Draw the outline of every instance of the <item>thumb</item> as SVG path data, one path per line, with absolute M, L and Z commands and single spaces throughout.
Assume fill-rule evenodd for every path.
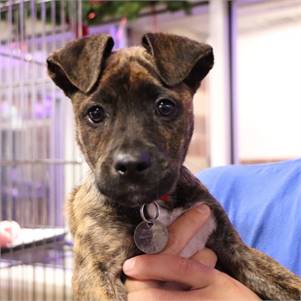
M 195 253 L 191 258 L 192 259 L 199 262 L 208 267 L 213 268 L 214 268 L 217 262 L 217 257 L 215 253 L 211 250 L 207 248 L 205 248 Z

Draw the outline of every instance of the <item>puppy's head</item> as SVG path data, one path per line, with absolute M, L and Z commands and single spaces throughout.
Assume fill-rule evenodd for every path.
M 143 36 L 142 47 L 127 48 L 113 52 L 113 39 L 107 35 L 93 36 L 72 42 L 60 50 L 52 54 L 47 60 L 50 77 L 72 100 L 77 126 L 77 139 L 83 153 L 94 174 L 99 190 L 113 201 L 125 206 L 134 207 L 154 200 L 172 190 L 178 178 L 181 166 L 185 157 L 193 129 L 193 119 L 192 98 L 201 81 L 213 66 L 213 55 L 211 47 L 179 36 L 157 33 L 150 33 Z

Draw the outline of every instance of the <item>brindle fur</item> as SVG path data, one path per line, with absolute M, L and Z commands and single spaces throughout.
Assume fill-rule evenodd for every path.
M 216 252 L 218 257 L 218 268 L 239 280 L 264 299 L 283 300 L 300 300 L 301 282 L 298 277 L 281 266 L 271 258 L 245 245 L 231 224 L 223 209 L 203 185 L 182 165 L 186 154 L 193 130 L 193 117 L 192 98 L 199 83 L 213 65 L 213 56 L 211 47 L 178 36 L 163 34 L 146 34 L 143 39 L 143 47 L 134 47 L 112 52 L 113 42 L 111 38 L 105 35 L 86 38 L 71 43 L 48 58 L 48 68 L 51 79 L 72 99 L 77 127 L 77 141 L 91 169 L 90 173 L 82 184 L 74 190 L 66 205 L 68 223 L 74 239 L 74 263 L 73 284 L 74 298 L 79 301 L 116 300 L 121 301 L 126 300 L 126 292 L 122 280 L 122 265 L 125 260 L 139 253 L 133 243 L 133 230 L 140 221 L 139 208 L 142 203 L 154 201 L 166 192 L 170 193 L 170 201 L 161 205 L 170 210 L 181 207 L 187 209 L 197 202 L 204 202 L 211 208 L 217 227 L 208 239 L 207 246 Z M 113 174 L 112 169 L 115 153 L 121 150 L 131 152 L 147 148 L 153 159 L 152 168 L 134 181 L 135 187 Z M 180 113 L 172 120 L 162 120 L 153 114 L 153 103 L 159 96 L 172 97 L 180 104 Z M 91 125 L 85 113 L 88 107 L 98 102 L 106 109 L 108 116 L 100 125 Z

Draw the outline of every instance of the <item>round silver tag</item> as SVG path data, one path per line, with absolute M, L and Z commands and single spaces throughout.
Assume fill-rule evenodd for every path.
M 153 254 L 161 252 L 167 244 L 168 240 L 168 231 L 167 227 L 158 221 L 148 222 L 142 221 L 136 228 L 134 234 L 134 241 L 138 249 L 147 254 Z

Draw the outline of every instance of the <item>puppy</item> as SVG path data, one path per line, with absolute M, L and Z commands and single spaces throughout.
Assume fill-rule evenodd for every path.
M 107 35 L 93 36 L 74 41 L 50 55 L 47 61 L 49 76 L 65 93 L 72 101 L 76 122 L 77 141 L 91 170 L 83 184 L 76 188 L 67 202 L 67 216 L 70 229 L 74 239 L 74 263 L 73 288 L 75 300 L 85 301 L 108 300 L 126 301 L 126 292 L 122 279 L 122 264 L 128 258 L 141 253 L 135 246 L 133 237 L 135 229 L 141 221 L 140 208 L 143 204 L 149 204 L 156 201 L 162 208 L 159 218 L 166 226 L 184 211 L 198 203 L 205 203 L 211 208 L 212 218 L 203 232 L 198 234 L 184 252 L 183 256 L 190 256 L 195 250 L 205 246 L 213 250 L 218 256 L 218 268 L 240 281 L 264 299 L 283 300 L 299 300 L 301 291 L 301 282 L 299 278 L 278 264 L 271 258 L 245 245 L 231 224 L 223 209 L 208 191 L 183 165 L 193 130 L 193 115 L 192 98 L 201 81 L 213 66 L 213 52 L 211 47 L 180 36 L 158 33 L 149 33 L 143 36 L 142 46 L 112 51 L 114 41 Z M 170 197 L 166 203 L 159 199 L 166 194 Z

